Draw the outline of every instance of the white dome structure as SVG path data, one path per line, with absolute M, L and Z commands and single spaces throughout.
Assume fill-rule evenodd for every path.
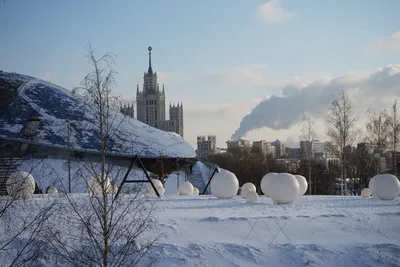
M 371 192 L 369 188 L 364 188 L 363 190 L 362 188 L 361 195 L 363 197 L 369 197 L 371 196 Z
M 92 177 L 88 182 L 88 191 L 89 195 L 93 195 L 98 196 L 102 195 L 102 187 L 100 181 L 100 177 L 98 180 L 96 177 Z M 108 177 L 105 177 L 104 183 L 104 187 L 105 187 L 107 193 L 111 193 L 112 191 L 112 186 Z
M 375 176 L 372 181 L 373 181 L 372 186 L 372 194 L 376 195 L 379 199 L 384 200 L 392 200 L 398 197 L 398 196 L 400 192 L 399 182 L 396 176 L 389 174 L 382 174 Z
M 248 191 L 247 195 L 246 196 L 246 201 L 252 203 L 258 202 L 257 201 L 259 198 L 258 194 L 256 193 L 258 192 L 252 191 Z
M 261 183 L 261 191 L 265 194 L 263 195 L 269 196 L 268 192 L 267 194 L 268 189 L 268 185 L 269 181 L 277 175 L 279 174 L 277 173 L 272 172 L 267 174 L 262 178 Z
M 158 183 L 156 186 L 155 184 L 155 187 L 160 196 L 164 195 L 165 194 L 165 190 L 163 186 L 161 184 L 161 187 Z
M 287 204 L 291 203 L 296 199 L 299 194 L 299 184 L 295 176 L 291 174 L 287 173 L 280 173 L 268 182 L 268 187 L 269 187 L 268 191 L 267 191 L 272 200 L 278 204 Z
M 250 188 L 245 187 L 244 189 L 242 186 L 241 191 L 241 197 L 245 199 L 248 192 L 252 191 L 248 189 Z
M 244 188 L 248 188 L 249 191 L 257 191 L 256 188 L 256 187 L 253 183 L 249 182 L 248 182 L 244 184 L 243 184 L 241 188 L 243 190 Z
M 192 195 L 193 193 L 193 189 L 194 189 L 193 185 L 189 182 L 186 182 L 180 185 L 179 186 L 178 190 L 180 195 Z
M 199 194 L 199 189 L 196 187 L 194 187 L 193 194 L 194 196 L 198 196 Z
M 6 185 L 7 194 L 14 198 L 28 198 L 32 196 L 35 190 L 35 181 L 32 175 L 29 173 L 22 171 L 18 171 L 11 173 L 11 174 L 7 180 Z
M 53 186 L 49 186 L 46 191 L 46 194 L 57 194 L 58 192 L 57 188 Z
M 300 175 L 295 175 L 296 178 L 299 184 L 299 196 L 304 195 L 307 190 L 308 186 L 308 185 L 307 181 L 305 177 Z
M 227 171 L 222 171 L 224 172 L 216 173 L 214 177 L 211 182 L 211 191 L 213 195 L 220 199 L 228 199 L 233 197 L 236 195 L 239 188 L 239 183 L 237 178 L 234 173 Z

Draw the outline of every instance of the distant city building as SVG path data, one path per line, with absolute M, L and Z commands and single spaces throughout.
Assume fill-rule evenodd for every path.
M 301 152 L 300 148 L 291 148 L 287 147 L 286 150 L 286 154 L 288 159 L 300 159 L 301 157 Z
M 230 140 L 226 142 L 227 146 L 227 152 L 231 152 L 229 151 L 231 150 L 238 147 L 242 147 L 248 149 L 250 149 L 252 144 L 251 141 L 242 139 L 237 139 L 239 140 Z
M 124 105 L 120 107 L 120 112 L 127 116 L 134 118 L 134 107 L 133 103 L 131 104 L 128 103 L 128 104 L 125 103 Z
M 212 155 L 220 152 L 220 151 L 216 146 L 216 136 L 214 135 L 209 135 L 207 136 L 197 136 L 197 148 L 196 153 L 198 158 L 204 158 L 204 159 Z
M 300 141 L 300 152 L 301 158 L 308 159 L 309 155 L 309 151 L 311 148 L 311 158 L 317 159 L 330 158 L 334 158 L 333 154 L 329 149 L 331 146 L 329 141 L 324 141 L 314 140 L 310 142 L 308 141 Z
M 254 141 L 252 144 L 252 152 L 257 153 L 261 153 L 268 156 L 275 157 L 275 147 L 270 143 L 272 142 L 268 142 L 265 140 L 261 140 L 259 141 Z
M 276 158 L 282 158 L 286 156 L 285 144 L 279 140 L 277 138 L 277 140 L 271 143 L 275 148 L 275 152 Z
M 184 133 L 183 112 L 183 103 L 170 105 L 169 112 L 169 120 L 166 120 L 166 99 L 164 85 L 162 86 L 162 90 L 160 90 L 157 78 L 157 73 L 153 71 L 151 63 L 151 54 L 152 48 L 148 47 L 149 55 L 149 64 L 148 71 L 144 73 L 144 78 L 143 89 L 141 92 L 137 84 L 137 93 L 136 97 L 137 103 L 137 120 L 164 131 L 174 132 L 183 137 Z

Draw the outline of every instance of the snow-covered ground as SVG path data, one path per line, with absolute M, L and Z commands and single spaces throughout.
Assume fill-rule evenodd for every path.
M 355 267 L 368 266 L 400 266 L 400 199 L 386 201 L 370 198 L 330 196 L 303 196 L 290 205 L 274 205 L 270 198 L 261 196 L 257 203 L 251 204 L 238 197 L 228 200 L 219 200 L 212 196 L 164 196 L 160 199 L 151 196 L 149 200 L 155 204 L 153 214 L 159 232 L 165 235 L 155 243 L 154 254 L 158 260 L 156 266 L 216 266 L 220 267 L 237 266 L 351 266 Z M 20 201 L 21 205 L 40 206 L 46 205 L 53 196 L 38 195 L 27 201 Z M 58 259 L 47 256 L 38 260 L 39 266 L 55 266 L 53 261 Z M 85 201 L 87 194 L 73 194 L 74 199 Z M 158 234 L 153 231 L 147 234 L 154 236 Z M 66 198 L 60 198 L 61 203 Z
M 239 197 L 231 200 L 218 200 L 211 196 L 186 197 L 182 196 L 166 196 L 158 202 L 155 214 L 158 218 L 160 230 L 167 235 L 157 245 L 157 249 L 160 253 L 158 266 L 324 266 L 400 266 L 400 198 L 393 201 L 382 201 L 377 199 L 356 197 L 321 196 L 303 196 L 291 205 L 274 205 L 270 198 L 262 196 L 258 203 L 252 204 L 247 203 Z M 281 225 L 284 229 L 279 232 Z M 277 240 L 272 241 L 275 235 Z

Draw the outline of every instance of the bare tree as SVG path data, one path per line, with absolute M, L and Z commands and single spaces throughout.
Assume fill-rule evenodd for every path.
M 76 93 L 81 91 L 94 119 L 92 127 L 96 132 L 99 141 L 98 146 L 99 155 L 80 162 L 80 174 L 74 174 L 80 176 L 88 188 L 89 198 L 77 199 L 70 195 L 66 196 L 67 205 L 61 206 L 57 215 L 48 220 L 47 229 L 47 240 L 51 245 L 54 253 L 67 264 L 75 266 L 135 266 L 142 261 L 144 256 L 148 254 L 150 248 L 159 236 L 151 237 L 139 246 L 138 241 L 141 236 L 155 225 L 151 217 L 153 204 L 142 197 L 138 192 L 133 195 L 120 195 L 116 197 L 113 183 L 121 181 L 128 168 L 123 166 L 114 158 L 116 147 L 114 137 L 120 133 L 119 127 L 122 123 L 122 116 L 119 112 L 120 104 L 118 98 L 113 94 L 112 90 L 115 85 L 115 72 L 113 68 L 114 60 L 113 55 L 107 54 L 97 59 L 90 46 L 88 52 L 89 63 L 92 68 L 82 82 L 82 87 L 75 89 Z M 92 177 L 100 190 L 92 190 L 88 176 Z M 61 224 L 66 226 L 62 228 L 57 227 Z
M 384 152 L 388 145 L 389 129 L 389 124 L 385 114 L 385 112 L 376 113 L 372 111 L 369 111 L 369 121 L 367 122 L 366 129 L 367 130 L 366 137 L 368 143 L 374 145 L 380 157 L 383 152 Z M 381 171 L 380 164 L 378 161 L 377 168 L 378 173 L 382 172 Z
M 395 100 L 394 103 L 389 111 L 390 112 L 385 112 L 386 120 L 389 130 L 389 136 L 390 148 L 392 152 L 392 166 L 393 172 L 397 177 L 397 163 L 396 150 L 398 149 L 400 141 L 400 112 L 397 105 L 397 100 Z
M 32 261 L 39 257 L 44 244 L 39 240 L 44 227 L 46 219 L 52 214 L 54 206 L 57 204 L 57 199 L 50 198 L 45 201 L 36 198 L 26 192 L 26 183 L 21 181 L 25 178 L 12 184 L 8 182 L 7 184 L 12 186 L 14 192 L 10 195 L 0 196 L 0 262 L 5 266 L 22 266 L 27 265 Z M 41 162 L 41 159 L 26 172 L 28 176 Z M 30 159 L 20 158 L 17 163 L 20 164 Z M 15 170 L 10 170 L 5 174 L 8 176 Z
M 316 133 L 315 123 L 311 116 L 307 115 L 304 115 L 303 118 L 302 124 L 300 125 L 303 139 L 304 140 L 307 147 L 306 150 L 308 163 L 309 193 L 311 196 L 312 192 L 312 177 L 311 163 L 313 155 L 312 150 L 312 143 L 315 137 Z
M 345 191 L 346 167 L 346 155 L 345 150 L 347 146 L 351 146 L 357 138 L 357 132 L 355 126 L 356 121 L 356 117 L 354 113 L 352 104 L 347 94 L 342 90 L 339 94 L 333 95 L 330 106 L 328 112 L 328 117 L 326 122 L 327 126 L 327 136 L 332 140 L 328 148 L 328 149 L 339 158 L 341 167 L 341 179 L 340 183 L 341 191 L 341 195 L 344 195 Z

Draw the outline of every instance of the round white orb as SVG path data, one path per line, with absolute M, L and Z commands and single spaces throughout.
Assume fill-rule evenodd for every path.
M 374 195 L 374 188 L 376 179 L 375 178 L 380 175 L 376 175 L 378 176 L 375 176 L 370 179 L 368 187 L 371 193 L 371 195 Z
M 193 194 L 193 189 L 194 189 L 193 185 L 189 182 L 184 182 L 186 183 L 181 184 L 178 189 L 180 195 L 189 195 Z
M 57 188 L 53 186 L 49 186 L 46 191 L 47 194 L 57 194 L 58 192 Z
M 373 189 L 372 193 L 382 200 L 391 200 L 395 199 L 399 195 L 400 191 L 399 185 L 398 184 L 399 182 L 396 176 L 389 174 L 382 174 L 375 176 L 373 179 Z
M 248 192 L 252 191 L 248 189 L 250 188 L 245 187 L 247 188 L 242 188 L 241 191 L 241 197 L 245 199 Z
M 32 196 L 35 190 L 35 181 L 32 175 L 29 173 L 22 171 L 18 171 L 11 173 L 6 183 L 6 188 L 8 195 L 9 195 L 14 198 L 28 198 Z
M 223 171 L 225 172 L 216 173 L 213 178 L 211 182 L 211 191 L 213 195 L 220 199 L 228 199 L 233 197 L 236 195 L 239 188 L 239 183 L 237 178 L 234 173 L 227 171 Z
M 199 195 L 199 189 L 195 187 L 194 186 L 193 195 L 195 196 Z
M 100 178 L 92 177 L 88 182 L 88 191 L 89 195 L 93 195 L 97 196 L 102 195 L 102 188 Z M 107 194 L 112 192 L 112 186 L 108 177 L 105 177 L 104 183 L 104 187 L 106 190 L 106 192 Z
M 299 184 L 295 176 L 291 174 L 287 173 L 280 173 L 268 182 L 269 189 L 267 191 L 272 200 L 278 204 L 288 204 L 293 202 L 297 197 L 299 193 Z
M 268 189 L 268 185 L 269 181 L 277 175 L 279 174 L 277 173 L 272 172 L 267 174 L 262 178 L 261 183 L 261 191 L 265 194 L 263 195 L 269 196 L 268 192 L 267 194 Z
M 295 175 L 296 178 L 299 184 L 299 196 L 304 195 L 307 190 L 308 186 L 308 184 L 306 178 L 300 175 Z
M 165 190 L 163 186 L 162 185 L 160 186 L 161 185 L 156 185 L 155 187 L 157 191 L 159 194 L 160 195 L 164 195 L 165 194 Z
M 371 196 L 371 192 L 369 188 L 364 188 L 363 190 L 362 188 L 361 195 L 363 197 L 369 197 Z
M 253 183 L 249 182 L 247 184 L 246 182 L 243 186 L 242 184 L 242 188 L 241 186 L 242 190 L 245 188 L 248 188 L 249 191 L 257 191 L 256 188 L 256 187 Z
M 257 201 L 259 197 L 257 193 L 258 192 L 252 191 L 248 191 L 247 195 L 246 196 L 246 201 L 252 203 L 258 202 Z
M 157 179 L 151 179 L 151 180 L 154 185 L 155 186 L 159 186 L 163 187 L 163 185 L 161 181 Z

